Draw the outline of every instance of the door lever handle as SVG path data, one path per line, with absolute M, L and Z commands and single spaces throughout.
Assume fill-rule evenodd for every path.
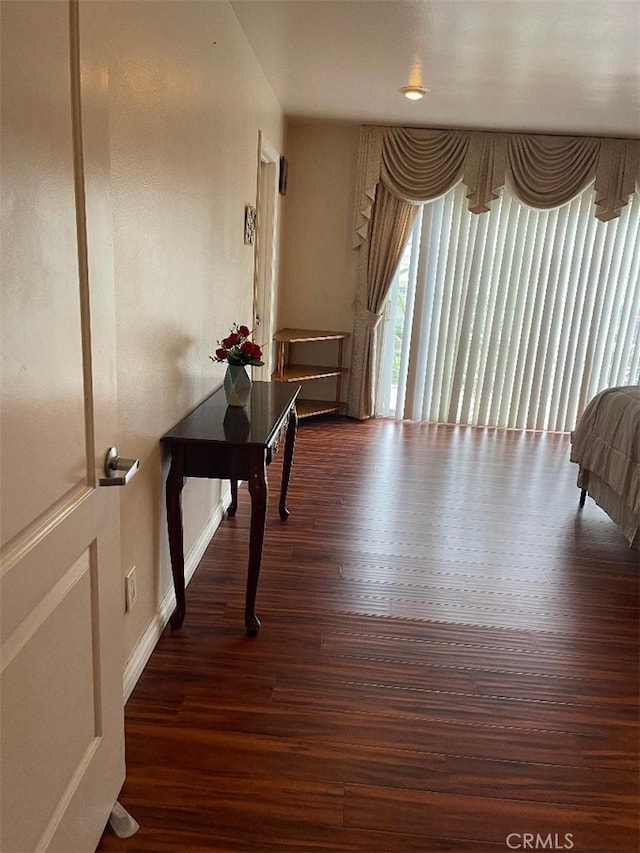
M 124 486 L 133 478 L 138 471 L 140 466 L 139 460 L 120 457 L 116 447 L 111 447 L 107 452 L 105 459 L 105 477 L 99 478 L 99 486 Z

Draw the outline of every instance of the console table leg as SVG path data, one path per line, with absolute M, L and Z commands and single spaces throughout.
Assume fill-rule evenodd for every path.
M 280 517 L 285 522 L 288 518 L 290 513 L 286 506 L 286 499 L 293 459 L 295 441 L 298 419 L 295 405 L 291 410 L 287 427 L 283 464 L 282 479 L 279 508 Z
M 238 482 L 235 478 L 230 480 L 231 498 L 231 502 L 227 510 L 227 516 L 231 517 L 235 516 L 237 510 L 238 502 Z
M 170 555 L 176 603 L 176 607 L 170 619 L 170 624 L 173 629 L 180 628 L 184 620 L 186 611 L 184 565 L 183 534 L 181 495 L 184 484 L 184 451 L 182 447 L 177 446 L 173 449 L 171 465 L 166 486 L 166 504 Z
M 245 612 L 245 625 L 248 635 L 256 635 L 260 628 L 260 622 L 255 612 L 255 603 L 261 563 L 265 527 L 268 490 L 266 475 L 266 455 L 264 449 L 257 449 L 251 454 L 248 483 L 248 488 L 251 499 L 251 513 L 249 555 Z

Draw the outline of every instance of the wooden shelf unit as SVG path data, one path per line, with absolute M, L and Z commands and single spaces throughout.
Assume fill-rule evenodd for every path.
M 277 355 L 276 370 L 271 378 L 277 382 L 303 382 L 322 378 L 335 377 L 335 396 L 333 400 L 298 399 L 297 405 L 298 417 L 303 418 L 314 415 L 335 412 L 344 408 L 340 398 L 342 376 L 349 372 L 342 366 L 343 358 L 344 341 L 349 337 L 349 333 L 343 332 L 285 328 L 278 331 L 274 336 L 277 346 Z M 290 363 L 292 344 L 315 342 L 337 341 L 338 348 L 336 366 L 325 366 Z

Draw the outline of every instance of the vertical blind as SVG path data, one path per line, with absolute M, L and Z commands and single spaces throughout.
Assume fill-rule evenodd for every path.
M 376 397 L 376 414 L 427 421 L 537 430 L 570 431 L 588 400 L 604 387 L 640 383 L 640 200 L 637 193 L 618 219 L 603 223 L 592 217 L 593 188 L 587 189 L 570 203 L 553 210 L 530 209 L 505 191 L 490 212 L 476 217 L 466 210 L 465 188 L 461 183 L 438 200 L 424 205 L 391 288 L 385 319 Z

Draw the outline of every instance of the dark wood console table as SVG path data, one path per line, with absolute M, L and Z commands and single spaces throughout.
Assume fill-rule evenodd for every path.
M 185 477 L 230 479 L 232 499 L 227 515 L 233 516 L 237 508 L 237 485 L 239 480 L 246 480 L 251 498 L 251 518 L 245 612 L 245 626 L 248 634 L 256 634 L 261 626 L 255 612 L 255 601 L 261 563 L 268 493 L 266 469 L 270 463 L 280 435 L 286 425 L 286 432 L 279 511 L 282 521 L 287 520 L 286 496 L 292 463 L 297 424 L 296 399 L 301 387 L 265 382 L 253 382 L 250 400 L 246 407 L 228 407 L 223 388 L 218 390 L 162 437 L 161 442 L 171 451 L 171 464 L 166 485 L 166 500 L 169 543 L 176 602 L 176 608 L 170 619 L 171 627 L 180 628 L 186 613 L 181 495 Z

